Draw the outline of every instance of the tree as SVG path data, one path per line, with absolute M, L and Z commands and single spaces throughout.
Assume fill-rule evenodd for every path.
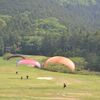
M 45 34 L 43 39 L 42 42 L 41 50 L 44 55 L 51 56 L 55 54 L 55 53 L 59 48 L 58 49 L 58 44 L 59 36 L 56 34 L 52 34 L 48 33 L 46 34 Z
M 6 23 L 3 19 L 0 19 L 0 29 L 4 28 L 7 24 Z
M 4 42 L 2 37 L 0 37 L 0 55 L 3 55 L 4 51 Z
M 34 25 L 35 29 L 35 33 L 38 35 L 44 35 L 48 33 L 52 34 L 53 33 L 60 34 L 64 32 L 66 31 L 64 30 L 67 30 L 66 26 L 60 23 L 59 20 L 59 19 L 52 17 L 48 18 L 42 19 L 37 19 L 35 22 L 35 27 Z

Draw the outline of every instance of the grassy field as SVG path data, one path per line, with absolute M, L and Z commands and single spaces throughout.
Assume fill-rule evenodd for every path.
M 16 62 L 15 58 L 14 60 L 7 61 L 0 58 L 0 100 L 100 100 L 100 76 L 94 75 L 86 75 L 72 74 L 64 73 L 52 72 L 35 68 L 32 68 L 24 66 L 16 67 Z M 51 77 L 54 79 L 50 80 L 42 80 L 36 79 L 39 77 Z M 42 61 L 42 57 L 36 56 L 35 58 L 40 61 Z M 64 89 L 63 86 L 64 81 L 67 85 L 66 89 L 65 87 Z M 29 75 L 29 79 L 26 79 L 26 75 Z M 16 71 L 20 72 L 16 75 Z M 21 80 L 20 76 L 21 77 L 22 75 L 23 79 Z

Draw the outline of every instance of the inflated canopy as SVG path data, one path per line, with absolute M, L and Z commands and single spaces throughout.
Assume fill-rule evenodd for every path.
M 30 59 L 23 59 L 17 62 L 17 66 L 20 65 L 29 65 L 33 67 L 36 67 L 41 68 L 41 65 L 38 61 Z
M 12 55 L 8 57 L 7 56 L 7 60 L 9 60 L 13 58 L 19 57 L 23 59 L 25 59 L 27 58 L 22 55 L 18 54 L 14 54 Z
M 56 57 L 52 57 L 46 60 L 44 64 L 44 67 L 47 67 L 49 63 L 54 64 L 62 64 L 66 66 L 72 71 L 76 70 L 75 69 L 75 65 L 73 61 L 72 61 L 68 58 L 60 56 L 54 56 Z

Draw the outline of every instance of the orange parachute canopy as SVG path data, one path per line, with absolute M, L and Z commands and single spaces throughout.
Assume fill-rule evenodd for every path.
M 55 56 L 53 57 L 52 57 L 46 60 L 44 64 L 44 67 L 47 67 L 49 63 L 56 64 L 63 64 L 68 67 L 71 71 L 75 71 L 75 65 L 73 61 L 72 61 L 68 58 L 60 56 Z

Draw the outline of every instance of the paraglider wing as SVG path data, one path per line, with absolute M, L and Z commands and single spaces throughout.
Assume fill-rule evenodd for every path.
M 41 68 L 41 64 L 40 63 L 36 61 L 36 66 L 39 68 Z
M 7 56 L 7 60 L 10 60 L 12 58 L 21 57 L 19 58 L 25 59 L 27 58 L 23 56 L 18 54 L 14 54 L 16 55 L 12 55 L 8 57 Z
M 71 71 L 74 71 L 75 70 L 75 66 L 74 62 L 73 62 L 68 58 L 60 56 L 54 56 L 56 57 L 52 57 L 48 59 L 47 60 L 44 64 L 44 67 L 47 67 L 49 63 L 63 64 L 68 67 Z
M 41 68 L 41 66 L 39 62 L 35 60 L 28 59 L 24 59 L 22 60 L 21 60 L 17 62 L 17 66 L 22 64 L 23 65 L 30 65 L 34 67 L 37 66 L 35 67 Z

